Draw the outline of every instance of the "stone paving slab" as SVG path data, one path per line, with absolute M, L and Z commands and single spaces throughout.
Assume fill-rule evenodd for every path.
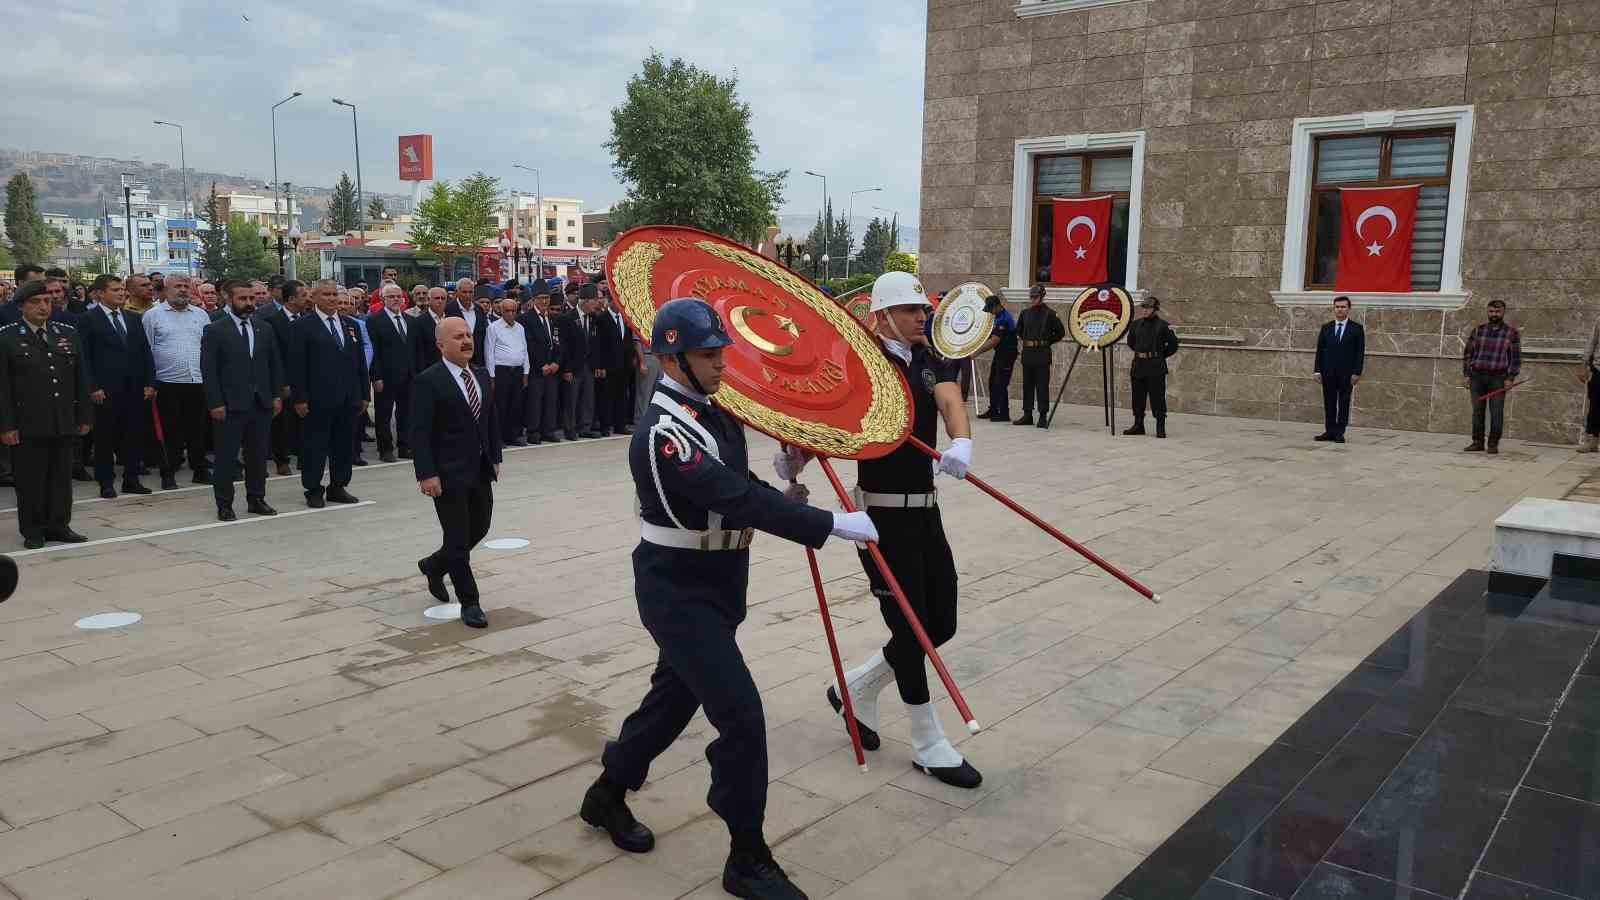
M 573 815 L 604 745 L 645 690 L 657 653 L 634 613 L 628 555 L 637 538 L 623 440 L 514 450 L 498 488 L 493 537 L 527 537 L 528 548 L 474 554 L 493 627 L 485 633 L 421 617 L 432 601 L 412 561 L 437 545 L 437 527 L 405 464 L 361 469 L 352 488 L 370 506 L 186 531 L 213 521 L 208 490 L 82 503 L 74 522 L 92 539 L 133 539 L 21 556 L 22 589 L 0 609 L 0 900 L 102 897 L 715 898 L 726 833 L 706 808 L 708 723 L 698 715 L 632 805 L 661 837 L 654 854 L 625 858 Z M 1561 497 L 1595 477 L 1595 463 L 1566 449 L 1513 443 L 1497 458 L 1459 454 L 1457 436 L 1355 429 L 1346 445 L 1312 444 L 1310 428 L 1284 423 L 1174 415 L 1169 441 L 1108 436 L 1097 409 L 1064 406 L 1050 432 L 978 423 L 975 471 L 1163 593 L 1153 606 L 975 490 L 945 482 L 940 496 L 961 579 L 961 627 L 943 654 L 986 730 L 969 737 L 935 681 L 936 705 L 952 738 L 987 777 L 979 791 L 955 791 L 911 769 L 903 706 L 884 694 L 881 748 L 858 773 L 842 726 L 820 696 L 831 675 L 803 553 L 766 536 L 752 547 L 751 607 L 739 640 L 763 695 L 771 750 L 768 839 L 801 886 L 817 897 L 1100 897 L 1461 569 L 1484 564 L 1495 516 L 1524 496 Z M 831 544 L 818 555 L 842 652 L 857 662 L 887 635 L 852 549 Z M 139 626 L 100 634 L 74 628 L 77 617 L 120 607 L 143 613 Z M 295 479 L 272 479 L 268 497 L 285 511 L 301 508 Z M 752 435 L 758 471 L 774 447 Z M 21 536 L 0 533 L 0 553 L 18 550 Z M 826 485 L 806 472 L 819 503 Z

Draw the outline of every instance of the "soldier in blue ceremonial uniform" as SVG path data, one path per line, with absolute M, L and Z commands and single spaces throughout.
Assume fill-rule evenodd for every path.
M 937 503 L 933 461 L 908 441 L 889 455 L 858 462 L 857 506 L 866 510 L 881 533 L 880 549 L 935 648 L 955 636 L 957 617 L 957 574 Z M 864 551 L 860 556 L 892 638 L 864 664 L 845 673 L 864 748 L 878 750 L 878 695 L 894 681 L 908 712 L 914 767 L 954 787 L 976 788 L 982 776 L 949 742 L 931 702 L 923 650 L 877 566 Z M 937 442 L 936 427 L 941 417 L 952 440 L 937 465 L 939 471 L 959 479 L 965 477 L 972 456 L 970 429 L 958 383 L 959 364 L 942 358 L 931 349 L 923 327 L 931 306 L 918 279 L 907 272 L 889 272 L 879 278 L 872 289 L 871 311 L 877 315 L 876 334 L 888 360 L 901 371 L 912 392 L 912 435 L 931 447 Z M 806 456 L 789 449 L 773 460 L 779 478 L 792 478 L 806 463 Z M 835 686 L 825 696 L 837 712 L 844 706 Z
M 641 853 L 654 847 L 653 835 L 626 807 L 625 794 L 644 785 L 651 762 L 674 742 L 701 706 L 720 736 L 705 751 L 713 772 L 708 804 L 729 826 L 732 848 L 723 873 L 723 889 L 736 896 L 764 900 L 805 900 L 773 859 L 762 832 L 768 782 L 765 726 L 760 696 L 735 640 L 735 629 L 745 619 L 750 543 L 756 530 L 817 548 L 831 535 L 851 540 L 876 539 L 876 531 L 865 513 L 833 513 L 797 502 L 750 475 L 742 424 L 709 402 L 722 383 L 723 348 L 732 343 L 717 312 L 697 298 L 672 299 L 656 312 L 651 349 L 663 363 L 663 378 L 632 439 L 629 458 L 640 506 L 643 538 L 632 555 L 640 620 L 659 646 L 660 654 L 649 692 L 601 757 L 604 772 L 583 798 L 582 820 L 607 831 L 618 848 Z

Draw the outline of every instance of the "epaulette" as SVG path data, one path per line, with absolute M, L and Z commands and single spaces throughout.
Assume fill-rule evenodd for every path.
M 22 325 L 21 321 L 0 327 L 0 334 L 15 329 L 20 329 Z
M 55 327 L 74 331 L 76 330 L 76 326 L 69 323 L 58 321 L 52 321 L 48 323 Z

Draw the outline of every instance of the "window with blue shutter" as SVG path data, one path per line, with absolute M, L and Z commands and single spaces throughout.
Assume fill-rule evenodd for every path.
M 1340 219 L 1340 188 L 1421 184 L 1414 228 L 1412 259 L 1412 291 L 1438 291 L 1441 284 L 1453 144 L 1453 129 L 1442 130 L 1323 136 L 1316 138 L 1306 281 L 1306 290 L 1332 290 L 1338 262 Z

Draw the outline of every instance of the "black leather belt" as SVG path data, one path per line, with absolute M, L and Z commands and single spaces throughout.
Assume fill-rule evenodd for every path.
M 1155 358 L 1160 354 L 1153 352 L 1135 352 L 1135 357 L 1139 359 L 1144 359 Z
M 1047 342 L 1040 340 L 1025 340 L 1021 342 L 1025 348 L 1035 348 L 1047 346 Z

